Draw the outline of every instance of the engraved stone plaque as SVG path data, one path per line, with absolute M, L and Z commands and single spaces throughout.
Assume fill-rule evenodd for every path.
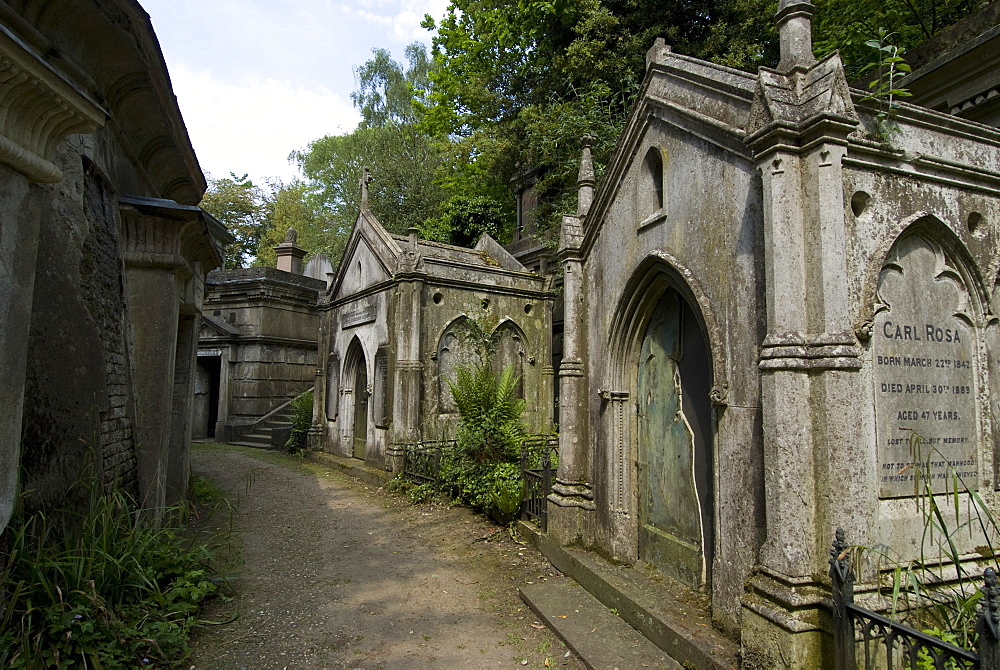
M 342 329 L 347 329 L 375 321 L 376 315 L 376 309 L 374 304 L 367 304 L 344 312 L 342 318 Z
M 897 242 L 881 272 L 878 289 L 879 307 L 872 334 L 875 393 L 876 434 L 878 441 L 880 492 L 882 498 L 912 496 L 926 485 L 915 476 L 917 472 L 930 481 L 933 492 L 953 490 L 953 474 L 960 477 L 959 487 L 974 489 L 979 485 L 976 452 L 978 426 L 974 360 L 975 342 L 968 311 L 969 297 L 964 283 L 939 246 L 914 234 Z M 913 436 L 920 436 L 922 443 L 914 446 Z

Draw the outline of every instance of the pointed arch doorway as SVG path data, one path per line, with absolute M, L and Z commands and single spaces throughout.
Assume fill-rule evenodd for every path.
M 713 427 L 710 394 L 712 379 L 711 359 L 705 335 L 698 318 L 686 300 L 675 289 L 667 287 L 653 309 L 640 345 L 637 392 L 638 426 L 638 548 L 640 557 L 666 573 L 696 588 L 705 586 L 709 581 L 714 542 Z
M 345 375 L 348 380 L 352 405 L 349 416 L 351 417 L 349 445 L 351 449 L 351 454 L 354 458 L 365 459 L 368 433 L 369 388 L 367 370 L 367 360 L 363 349 L 359 341 L 355 338 L 349 347 L 345 359 Z

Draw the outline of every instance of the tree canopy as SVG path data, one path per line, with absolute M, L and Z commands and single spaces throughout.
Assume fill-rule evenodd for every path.
M 213 181 L 205 206 L 231 227 L 238 240 L 230 255 L 233 263 L 273 262 L 272 242 L 280 241 L 289 224 L 298 228 L 301 242 L 312 251 L 324 251 L 336 262 L 360 207 L 359 179 L 365 166 L 373 173 L 368 203 L 388 230 L 400 233 L 415 225 L 431 238 L 473 245 L 478 234 L 487 230 L 505 242 L 515 219 L 514 181 L 526 172 L 535 174 L 540 205 L 535 217 L 541 239 L 553 244 L 561 213 L 575 210 L 575 182 L 582 134 L 589 132 L 596 137 L 593 153 L 598 177 L 607 163 L 645 73 L 645 53 L 659 36 L 676 52 L 750 71 L 778 62 L 778 42 L 773 20 L 778 0 L 453 0 L 439 20 L 427 15 L 422 25 L 433 33 L 430 54 L 420 43 L 408 46 L 401 64 L 385 49 L 373 49 L 373 57 L 355 70 L 359 87 L 351 96 L 363 119 L 353 132 L 319 138 L 290 156 L 300 167 L 304 179 L 262 192 L 245 177 Z M 850 78 L 857 78 L 877 56 L 864 43 L 887 29 L 896 46 L 911 48 L 984 5 L 988 0 L 815 0 L 814 45 L 817 57 L 839 48 Z

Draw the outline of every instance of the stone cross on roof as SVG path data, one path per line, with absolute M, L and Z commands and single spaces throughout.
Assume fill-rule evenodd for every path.
M 365 166 L 363 169 L 363 174 L 359 181 L 359 185 L 361 190 L 361 205 L 363 209 L 367 209 L 368 205 L 368 185 L 371 183 L 372 179 L 369 169 Z

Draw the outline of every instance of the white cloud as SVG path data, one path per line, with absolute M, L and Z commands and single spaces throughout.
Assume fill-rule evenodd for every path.
M 414 41 L 430 42 L 431 33 L 420 26 L 425 14 L 430 14 L 436 21 L 442 18 L 450 0 L 426 0 L 414 8 L 413 2 L 391 3 L 394 7 L 385 7 L 386 3 L 378 3 L 358 2 L 363 8 L 342 5 L 341 10 L 346 14 L 354 16 L 368 22 L 388 29 L 390 35 L 394 39 L 408 44 Z
M 324 135 L 347 133 L 356 126 L 359 116 L 346 95 L 338 95 L 325 88 L 308 88 L 290 81 L 248 76 L 237 82 L 220 82 L 207 70 L 194 71 L 184 64 L 175 64 L 170 71 L 173 85 L 193 144 L 203 170 L 217 177 L 247 173 L 257 181 L 271 176 L 287 180 L 297 174 L 297 168 L 286 161 L 291 151 L 303 148 L 311 141 Z

